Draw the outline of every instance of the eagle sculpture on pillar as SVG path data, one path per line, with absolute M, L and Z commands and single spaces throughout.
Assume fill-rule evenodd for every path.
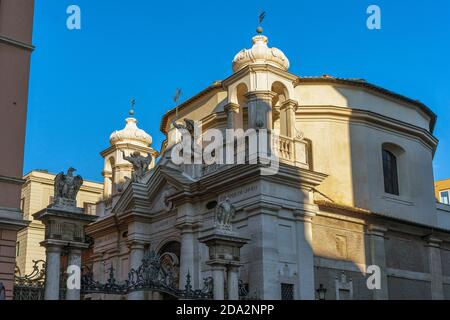
M 83 178 L 79 175 L 74 177 L 73 172 L 77 170 L 71 167 L 68 170 L 66 175 L 63 171 L 57 175 L 54 180 L 54 203 L 59 204 L 62 202 L 65 204 L 71 204 L 76 203 L 76 198 L 77 194 L 81 187 L 83 183 Z M 63 201 L 67 199 L 69 201 Z

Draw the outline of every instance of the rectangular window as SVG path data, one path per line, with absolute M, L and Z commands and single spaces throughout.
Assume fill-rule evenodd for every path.
M 17 258 L 20 254 L 20 241 L 16 242 L 16 256 Z
M 441 191 L 440 194 L 440 202 L 444 204 L 450 205 L 450 201 L 449 194 L 450 193 L 447 189 L 447 191 Z
M 25 202 L 25 198 L 21 198 L 20 207 L 21 211 L 24 212 Z
M 294 300 L 294 285 L 292 284 L 281 283 L 281 299 L 284 300 Z
M 394 154 L 387 150 L 383 149 L 383 166 L 384 182 L 385 192 L 391 194 L 395 195 L 399 195 L 398 175 L 397 168 L 397 160 Z

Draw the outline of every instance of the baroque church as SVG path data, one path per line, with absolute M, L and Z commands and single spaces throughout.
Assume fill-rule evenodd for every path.
M 255 299 L 317 299 L 319 294 L 326 294 L 326 299 L 450 299 L 450 212 L 435 204 L 432 161 L 438 142 L 433 133 L 437 116 L 423 103 L 379 87 L 361 79 L 347 79 L 330 76 L 304 77 L 289 73 L 290 62 L 282 51 L 269 46 L 268 38 L 259 30 L 252 40 L 252 47 L 238 52 L 232 63 L 232 73 L 228 78 L 214 83 L 164 115 L 159 128 L 166 137 L 160 152 L 153 149 L 151 136 L 137 126 L 137 120 L 131 112 L 124 129 L 112 133 L 109 147 L 102 152 L 104 184 L 103 199 L 97 205 L 97 221 L 87 226 L 86 232 L 93 240 L 91 259 L 95 280 L 107 282 L 109 265 L 114 267 L 117 281 L 125 281 L 131 268 L 137 268 L 148 251 L 153 251 L 171 261 L 181 289 L 185 287 L 187 274 L 194 288 L 202 288 L 204 279 L 211 276 L 229 286 L 236 279 Z M 201 130 L 252 129 L 279 132 L 278 142 L 274 147 L 279 160 L 278 172 L 268 175 L 264 173 L 265 165 L 259 161 L 251 164 L 175 164 L 170 155 L 182 138 L 177 127 L 190 121 L 201 123 Z M 234 212 L 231 222 L 233 232 L 242 239 L 235 266 L 225 268 L 209 263 L 211 253 L 204 237 L 214 227 L 217 210 L 225 202 Z M 141 179 L 133 179 L 134 169 L 129 160 L 132 155 L 148 158 Z M 131 299 L 164 299 L 162 295 L 149 292 L 134 292 Z M 371 275 L 377 277 L 375 287 L 368 285 Z

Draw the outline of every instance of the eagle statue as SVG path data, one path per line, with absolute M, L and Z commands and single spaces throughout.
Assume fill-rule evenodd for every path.
M 71 200 L 75 201 L 77 194 L 81 187 L 83 183 L 83 178 L 79 175 L 74 177 L 73 172 L 77 170 L 73 168 L 69 168 L 66 175 L 62 172 L 57 175 L 54 180 L 54 198 L 56 203 L 60 199 L 64 199 Z

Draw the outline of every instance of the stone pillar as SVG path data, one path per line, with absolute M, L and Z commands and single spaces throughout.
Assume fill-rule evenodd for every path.
M 371 264 L 379 267 L 381 274 L 381 288 L 372 290 L 374 300 L 388 300 L 388 284 L 386 270 L 385 242 L 385 234 L 387 231 L 387 229 L 381 226 L 375 225 L 370 225 L 369 228 Z
M 443 241 L 432 236 L 429 236 L 427 240 L 427 244 L 429 252 L 429 258 L 431 281 L 431 295 L 433 300 L 444 300 L 443 278 L 441 257 L 440 246 Z
M 278 221 L 277 214 L 280 207 L 266 204 L 262 205 L 258 204 L 244 209 L 249 217 L 248 222 L 249 229 L 247 234 L 251 235 L 253 248 L 250 252 L 248 269 L 249 271 L 249 292 L 257 292 L 258 299 L 269 300 L 279 300 L 281 295 L 278 272 L 279 258 L 277 244 L 277 229 Z
M 69 267 L 74 266 L 79 268 L 77 269 L 81 271 L 81 249 L 76 248 L 72 248 L 69 250 L 68 261 L 68 265 Z M 66 295 L 66 300 L 80 300 L 80 290 L 75 288 L 71 289 L 67 288 Z M 71 283 L 74 285 L 77 283 Z M 79 282 L 78 285 L 80 284 Z
M 288 100 L 284 101 L 280 108 L 281 112 L 280 116 L 281 124 L 281 134 L 292 138 L 295 138 L 297 134 L 296 131 L 295 125 L 296 121 L 296 118 L 295 113 L 298 106 L 297 102 L 293 100 Z
M 297 260 L 298 274 L 297 278 L 298 298 L 302 300 L 315 300 L 315 294 L 314 271 L 314 255 L 312 247 L 312 220 L 315 214 L 298 211 L 294 214 L 297 216 L 296 230 L 298 250 L 297 255 Z
M 226 112 L 227 116 L 227 129 L 229 129 L 242 128 L 242 124 L 240 121 L 239 109 L 239 105 L 234 103 L 229 103 L 223 108 Z
M 218 264 L 219 265 L 212 265 L 213 283 L 214 290 L 213 291 L 213 296 L 214 300 L 224 300 L 224 268 L 222 265 Z
M 129 243 L 130 251 L 130 271 L 132 268 L 136 270 L 141 266 L 144 255 L 145 243 L 137 241 L 132 241 Z M 131 300 L 144 300 L 145 296 L 145 292 L 143 291 L 133 291 L 128 294 L 128 299 Z
M 45 245 L 46 249 L 46 269 L 45 292 L 45 300 L 59 300 L 60 278 L 60 268 L 61 246 Z
M 234 299 L 238 298 L 238 283 L 237 268 L 241 266 L 240 259 L 240 248 L 250 240 L 250 239 L 241 237 L 231 230 L 224 230 L 217 228 L 205 230 L 205 234 L 199 238 L 200 242 L 205 243 L 208 248 L 209 254 L 209 260 L 205 263 L 212 267 L 213 279 L 213 296 L 215 300 L 224 300 L 224 270 L 229 269 L 227 282 L 228 290 L 228 299 Z
M 76 208 L 76 200 L 59 197 L 55 202 L 46 208 L 34 214 L 33 217 L 37 220 L 42 221 L 45 227 L 45 240 L 40 244 L 46 248 L 46 273 L 45 300 L 59 300 L 60 272 L 60 264 L 61 248 L 66 247 L 77 251 L 72 251 L 69 257 L 69 264 L 81 265 L 81 250 L 89 247 L 85 234 L 85 226 L 95 221 L 97 216 L 85 214 L 83 208 Z M 68 298 L 72 299 L 79 296 L 79 291 L 74 291 L 67 294 Z
M 248 127 L 256 129 L 272 129 L 272 100 L 275 95 L 275 93 L 271 91 L 254 91 L 246 94 L 245 96 L 248 100 L 247 104 L 248 108 Z
M 181 230 L 181 239 L 180 262 L 180 270 L 179 274 L 180 276 L 180 280 L 179 284 L 181 290 L 185 289 L 186 281 L 186 277 L 188 273 L 192 276 L 191 280 L 193 285 L 197 287 L 197 282 L 194 263 L 194 257 L 195 253 L 194 248 L 194 232 L 192 224 L 185 224 L 178 226 Z
M 238 268 L 239 267 L 231 265 L 227 267 L 227 284 L 228 296 L 228 300 L 239 300 L 239 283 L 238 272 Z

